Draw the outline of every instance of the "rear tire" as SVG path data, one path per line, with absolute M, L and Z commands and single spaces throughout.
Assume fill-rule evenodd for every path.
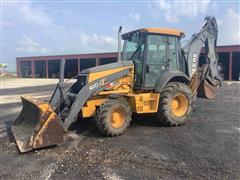
M 98 128 L 104 135 L 111 136 L 117 136 L 123 134 L 124 132 L 130 124 L 132 112 L 130 107 L 128 103 L 125 98 L 121 97 L 122 98 L 111 99 L 107 99 L 100 107 L 97 111 L 96 122 L 96 124 Z
M 193 99 L 192 98 L 191 91 L 188 85 L 187 85 L 183 83 L 175 82 L 173 83 L 168 83 L 163 89 L 161 93 L 160 94 L 160 100 L 158 109 L 157 116 L 160 122 L 166 125 L 171 126 L 176 126 L 184 124 L 187 120 L 187 116 L 192 112 L 192 103 Z

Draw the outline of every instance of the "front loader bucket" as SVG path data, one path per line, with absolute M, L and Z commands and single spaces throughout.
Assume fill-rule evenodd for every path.
M 198 97 L 206 98 L 211 99 L 213 99 L 215 97 L 217 90 L 218 87 L 211 84 L 206 80 L 202 81 L 198 88 L 198 94 L 197 92 Z
M 20 114 L 13 124 L 12 131 L 20 152 L 27 152 L 33 149 L 59 144 L 63 142 L 63 127 L 60 119 L 55 112 L 54 112 L 49 104 L 41 100 L 29 96 L 27 97 L 21 97 L 23 106 L 22 110 Z

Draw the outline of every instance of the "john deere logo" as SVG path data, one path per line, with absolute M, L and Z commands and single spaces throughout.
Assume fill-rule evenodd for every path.
M 95 83 L 89 87 L 89 90 L 92 90 L 98 88 L 99 84 L 98 86 L 98 83 Z

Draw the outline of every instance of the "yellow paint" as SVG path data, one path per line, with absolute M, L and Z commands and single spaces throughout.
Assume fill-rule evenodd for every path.
M 158 111 L 158 107 L 160 95 L 159 93 L 144 93 L 136 94 L 132 93 L 127 95 L 129 98 L 129 103 L 132 109 L 132 111 L 140 114 L 141 113 L 154 113 Z
M 89 76 L 88 82 L 91 82 L 97 79 L 108 76 L 121 71 L 127 69 L 131 68 L 129 69 L 133 70 L 133 65 L 124 67 L 118 68 L 116 68 L 109 70 L 102 71 L 98 72 L 90 73 Z
M 175 116 L 180 117 L 184 116 L 186 113 L 188 109 L 188 101 L 185 95 L 183 94 L 179 94 L 175 95 L 171 102 L 171 111 Z
M 184 32 L 176 29 L 168 28 L 141 28 L 143 29 L 139 29 L 129 32 L 130 33 L 137 31 L 151 33 L 159 34 L 170 35 L 176 36 L 180 37 L 184 35 Z M 126 34 L 128 34 L 127 32 Z
M 109 88 L 98 93 L 98 95 L 102 95 L 117 94 L 126 94 L 131 92 L 132 91 L 133 83 L 134 76 L 133 75 L 133 71 L 130 71 L 129 74 L 113 82 L 113 86 Z
M 85 118 L 90 117 L 94 117 L 96 114 L 96 107 L 99 106 L 104 103 L 107 98 L 106 96 L 97 96 L 99 97 L 95 97 L 88 100 L 85 105 L 82 109 L 82 117 Z
M 125 89 L 127 90 L 117 90 L 103 91 L 98 93 L 98 95 L 104 95 L 117 94 L 128 94 L 130 92 L 129 89 Z
M 123 125 L 125 121 L 125 117 L 124 112 L 122 109 L 116 109 L 116 110 L 112 112 L 110 122 L 111 120 L 111 126 L 114 128 L 121 128 Z

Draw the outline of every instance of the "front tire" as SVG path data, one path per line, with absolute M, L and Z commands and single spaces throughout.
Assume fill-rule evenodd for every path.
M 124 132 L 130 124 L 132 112 L 130 107 L 128 103 L 125 98 L 121 97 L 122 98 L 111 99 L 107 99 L 100 107 L 97 111 L 96 122 L 96 124 L 98 128 L 104 135 L 111 136 L 118 136 L 124 133 Z
M 188 115 L 192 112 L 192 100 L 193 102 L 191 91 L 188 85 L 187 85 L 183 83 L 175 82 L 173 83 L 168 83 L 163 89 L 161 93 L 160 94 L 160 99 L 158 111 L 157 115 L 160 122 L 161 122 L 166 125 L 171 126 L 175 126 L 184 124 L 187 120 Z

